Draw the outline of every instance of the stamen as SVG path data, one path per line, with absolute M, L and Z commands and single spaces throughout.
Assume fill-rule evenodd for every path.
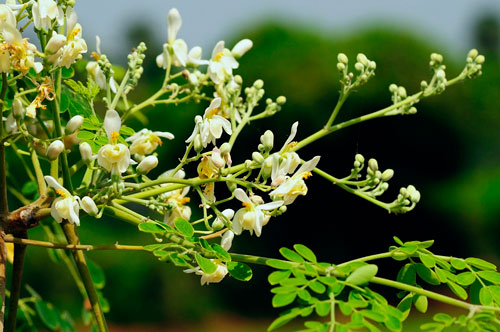
M 57 194 L 63 197 L 67 194 L 62 190 L 58 189 L 55 190 Z
M 218 61 L 225 55 L 223 54 L 225 53 L 221 52 L 217 54 L 215 58 L 216 58 L 216 61 Z
M 303 176 L 304 179 L 307 179 L 312 176 L 312 174 L 309 170 L 309 172 L 306 172 Z
M 91 54 L 93 58 L 97 61 L 99 60 L 100 56 L 98 53 L 94 52 L 91 53 Z
M 251 203 L 246 202 L 242 202 L 242 205 L 246 208 L 251 208 L 252 207 Z

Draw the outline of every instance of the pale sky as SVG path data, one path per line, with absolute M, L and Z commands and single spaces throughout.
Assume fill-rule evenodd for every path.
M 231 38 L 235 32 L 241 31 L 255 23 L 269 20 L 273 18 L 291 25 L 306 26 L 311 30 L 324 34 L 332 33 L 339 34 L 355 31 L 371 24 L 382 22 L 389 25 L 406 26 L 408 30 L 414 31 L 421 36 L 428 37 L 454 51 L 464 52 L 473 47 L 470 33 L 473 22 L 477 15 L 486 12 L 495 13 L 500 17 L 500 0 L 354 0 L 348 1 L 326 0 L 251 0 L 207 0 L 144 0 L 140 1 L 118 0 L 77 0 L 76 9 L 90 50 L 95 50 L 95 35 L 99 34 L 102 41 L 102 52 L 107 53 L 128 51 L 133 45 L 127 45 L 124 36 L 129 24 L 144 20 L 153 29 L 159 41 L 159 45 L 147 45 L 151 48 L 161 50 L 161 42 L 166 39 L 166 16 L 170 8 L 175 7 L 179 10 L 183 19 L 183 25 L 178 37 L 184 39 L 190 47 L 200 45 L 208 48 L 207 55 L 218 40 Z

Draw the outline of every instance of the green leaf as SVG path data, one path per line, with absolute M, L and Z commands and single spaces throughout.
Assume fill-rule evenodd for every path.
M 64 111 L 68 110 L 70 102 L 70 99 L 67 93 L 66 92 L 62 92 L 64 93 L 61 93 L 60 104 L 60 111 L 62 112 L 66 112 Z
M 304 260 L 300 255 L 293 251 L 287 248 L 284 247 L 279 250 L 283 257 L 291 261 L 297 262 L 300 263 L 304 263 Z
M 215 272 L 217 268 L 217 265 L 209 259 L 206 258 L 202 256 L 198 253 L 196 253 L 195 256 L 195 258 L 199 266 L 203 272 L 207 274 L 211 274 Z
M 105 275 L 101 268 L 94 262 L 92 260 L 88 259 L 87 260 L 87 265 L 93 281 L 97 289 L 100 289 L 104 288 L 105 284 Z
M 420 263 L 416 263 L 418 264 L 415 264 L 416 271 L 419 277 L 426 282 L 432 285 L 437 285 L 441 284 L 435 273 L 424 265 Z
M 399 248 L 399 250 L 409 255 L 411 255 L 415 253 L 418 249 L 418 247 L 416 244 L 412 244 L 406 243 L 404 245 Z
M 285 270 L 293 268 L 294 266 L 293 264 L 285 261 L 274 259 L 269 259 L 266 261 L 266 265 L 267 265 L 274 268 L 279 269 Z
M 328 314 L 330 311 L 331 307 L 329 302 L 327 301 L 323 301 L 315 304 L 315 309 L 317 314 L 322 317 L 328 315 Z
M 304 285 L 308 282 L 306 278 L 301 277 L 299 278 L 289 278 L 284 280 L 280 282 L 281 285 L 288 286 L 300 286 Z
M 399 245 L 402 246 L 403 244 L 403 243 L 397 236 L 393 236 L 394 241 Z
M 283 270 L 281 271 L 275 271 L 271 273 L 268 277 L 268 282 L 272 285 L 273 285 L 277 284 L 286 279 L 290 276 L 291 272 L 292 271 L 287 270 Z
M 379 323 L 384 321 L 385 320 L 385 316 L 382 314 L 378 312 L 376 312 L 372 310 L 361 310 L 360 313 L 365 317 Z
M 476 279 L 475 274 L 469 271 L 467 272 L 463 272 L 457 275 L 456 278 L 457 281 L 460 285 L 467 286 L 471 285 Z
M 465 262 L 479 269 L 486 270 L 495 270 L 497 269 L 495 265 L 484 260 L 477 258 L 467 258 L 466 257 Z
M 35 302 L 35 308 L 41 320 L 45 326 L 49 329 L 53 331 L 59 329 L 59 315 L 57 311 L 49 304 L 40 299 Z
M 27 181 L 23 186 L 21 190 L 23 195 L 28 196 L 34 194 L 38 191 L 38 186 L 36 182 L 34 181 Z
M 150 233 L 158 234 L 162 234 L 166 232 L 166 230 L 161 226 L 157 223 L 153 222 L 143 222 L 138 225 L 138 229 L 143 232 Z
M 413 297 L 414 305 L 417 310 L 422 313 L 426 313 L 427 312 L 428 304 L 428 300 L 426 296 L 420 295 L 414 295 Z
M 296 293 L 286 293 L 282 294 L 277 294 L 273 296 L 272 302 L 272 306 L 276 308 L 278 307 L 282 307 L 292 303 L 295 299 L 297 295 Z
M 388 316 L 387 320 L 385 323 L 385 325 L 389 330 L 394 331 L 401 331 L 403 327 L 402 322 L 395 317 L 393 316 Z
M 337 279 L 335 277 L 331 276 L 321 276 L 317 279 L 319 279 L 319 281 L 328 286 L 332 286 L 336 284 L 337 283 Z
M 131 136 L 135 134 L 135 132 L 132 128 L 123 125 L 123 126 L 120 127 L 120 134 L 124 136 Z
M 190 237 L 194 235 L 194 229 L 192 225 L 186 220 L 182 218 L 176 218 L 174 221 L 175 228 L 183 235 L 186 237 Z
M 467 299 L 468 295 L 464 288 L 453 282 L 449 281 L 448 280 L 447 284 L 454 294 L 456 295 L 463 300 Z
M 433 256 L 428 254 L 424 254 L 420 253 L 419 256 L 419 257 L 421 261 L 426 267 L 431 268 L 435 266 L 436 262 Z
M 74 72 L 75 74 L 73 67 L 68 67 L 70 68 L 63 67 L 61 71 L 62 77 L 64 79 L 68 79 L 74 76 Z
M 252 272 L 251 268 L 247 265 L 243 263 L 237 262 L 228 262 L 227 265 L 228 270 L 231 275 L 232 276 L 236 279 L 242 281 L 249 281 L 252 277 Z
M 448 280 L 448 276 L 446 272 L 448 271 L 441 269 L 437 267 L 435 267 L 435 272 L 438 279 L 441 283 L 446 283 Z M 456 278 L 452 280 L 453 282 L 454 280 L 455 282 Z
M 378 270 L 378 269 L 377 265 L 372 264 L 368 264 L 360 267 L 350 274 L 346 280 L 346 282 L 355 285 L 360 285 L 368 282 L 377 274 Z
M 169 245 L 165 244 L 151 244 L 149 245 L 144 246 L 144 247 L 145 250 L 150 251 L 152 252 L 156 250 L 160 250 L 165 248 Z
M 316 256 L 313 251 L 304 245 L 300 244 L 295 244 L 294 247 L 295 251 L 296 251 L 303 257 L 307 260 L 316 264 L 317 260 Z
M 308 301 L 311 299 L 311 294 L 305 289 L 300 289 L 297 293 L 298 297 L 307 302 Z
M 405 264 L 400 270 L 397 277 L 397 280 L 403 283 L 410 285 L 414 285 L 416 282 L 416 272 L 415 267 L 411 264 Z
M 93 132 L 82 130 L 80 130 L 77 135 L 77 139 L 78 138 L 81 140 L 91 140 L 95 138 L 96 136 L 97 135 Z
M 500 273 L 499 273 L 492 271 L 480 271 L 476 273 L 483 279 L 486 280 L 495 284 L 500 284 Z
M 300 314 L 300 310 L 296 310 L 283 315 L 274 320 L 268 328 L 267 331 L 272 331 L 281 327 L 285 325 Z
M 458 270 L 462 270 L 466 268 L 467 266 L 464 260 L 463 259 L 455 258 L 452 257 L 450 261 L 451 265 L 456 269 Z
M 293 286 L 279 286 L 271 289 L 271 292 L 275 294 L 294 293 L 298 292 L 298 291 L 297 287 Z
M 438 322 L 448 323 L 453 321 L 453 319 L 450 315 L 443 313 L 438 313 L 433 316 L 433 319 Z
M 314 281 L 308 285 L 310 289 L 319 294 L 321 294 L 325 292 L 326 291 L 326 287 L 321 283 L 318 281 Z
M 338 305 L 340 310 L 341 310 L 342 314 L 347 316 L 351 314 L 353 310 L 352 306 L 347 303 L 342 301 L 338 301 Z
M 493 301 L 493 297 L 488 287 L 484 287 L 480 289 L 479 296 L 480 303 L 485 306 L 489 306 L 492 305 Z
M 211 246 L 217 257 L 218 258 L 224 262 L 229 262 L 231 261 L 231 257 L 227 251 L 218 244 L 216 243 L 215 243 Z

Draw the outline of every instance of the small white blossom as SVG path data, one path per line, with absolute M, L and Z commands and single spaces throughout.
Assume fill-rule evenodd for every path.
M 221 247 L 227 251 L 229 251 L 232 245 L 232 242 L 234 238 L 234 232 L 230 230 L 229 230 L 225 232 L 221 239 Z
M 57 19 L 57 23 L 61 26 L 64 22 L 64 14 L 61 8 L 57 6 L 57 2 L 53 0 L 39 0 L 34 2 L 32 8 L 33 22 L 37 30 L 48 29 L 52 25 L 52 20 Z
M 81 207 L 88 215 L 96 217 L 98 213 L 98 209 L 94 201 L 91 197 L 87 196 L 86 196 L 82 198 L 81 203 Z
M 236 44 L 231 51 L 232 55 L 236 58 L 240 58 L 241 57 L 252 48 L 253 44 L 253 42 L 249 39 L 243 39 Z
M 92 154 L 92 150 L 90 145 L 86 142 L 83 142 L 79 144 L 79 149 L 81 156 L 82 160 L 85 164 L 89 164 L 92 161 L 97 157 Z
M 270 197 L 274 200 L 278 199 L 284 201 L 283 205 L 288 205 L 294 202 L 296 198 L 300 195 L 306 195 L 308 190 L 306 185 L 304 179 L 306 179 L 311 175 L 311 171 L 315 168 L 319 161 L 321 157 L 317 156 L 302 165 L 292 177 L 288 178 L 281 184 L 277 188 L 270 192 Z
M 47 150 L 47 156 L 49 160 L 53 160 L 57 159 L 59 155 L 63 152 L 65 147 L 63 142 L 59 140 L 54 140 L 49 146 Z
M 140 162 L 136 169 L 138 173 L 142 174 L 146 174 L 158 165 L 158 158 L 155 156 L 147 156 Z
M 202 145 L 205 147 L 211 142 L 215 145 L 216 139 L 219 139 L 221 137 L 223 130 L 229 135 L 233 134 L 232 133 L 231 123 L 223 117 L 217 114 L 219 108 L 221 104 L 221 98 L 217 97 L 218 98 L 214 98 L 209 106 L 205 111 L 203 118 L 197 116 L 195 119 L 195 127 L 192 134 L 186 141 L 186 143 L 193 141 L 196 135 L 199 134 L 201 138 Z
M 58 197 L 52 202 L 51 209 L 51 214 L 54 219 L 59 223 L 61 223 L 65 219 L 69 221 L 69 222 L 78 226 L 80 225 L 79 214 L 80 205 L 78 196 L 72 196 L 70 192 L 57 182 L 57 180 L 50 176 L 45 176 L 44 178 L 48 185 L 53 188 L 60 197 Z
M 130 154 L 128 147 L 121 143 L 117 143 L 119 135 L 119 131 L 121 126 L 121 120 L 119 114 L 114 110 L 108 110 L 104 120 L 104 127 L 108 137 L 109 144 L 104 145 L 99 149 L 97 159 L 100 166 L 113 174 L 120 174 L 126 171 L 130 163 L 131 163 Z
M 65 130 L 67 134 L 71 134 L 73 133 L 80 128 L 84 121 L 84 118 L 80 115 L 75 115 L 68 121 L 66 125 Z
M 216 264 L 217 268 L 216 269 L 213 273 L 209 274 L 206 273 L 202 271 L 200 267 L 197 267 L 193 269 L 189 269 L 183 271 L 186 273 L 196 273 L 196 274 L 201 276 L 201 284 L 202 286 L 206 284 L 214 283 L 218 283 L 224 279 L 228 272 L 227 266 L 223 263 L 220 261 L 215 259 L 211 259 L 212 262 Z
M 232 70 L 238 68 L 239 64 L 235 59 L 231 51 L 224 47 L 224 41 L 219 41 L 214 48 L 212 52 L 212 56 L 209 62 L 208 67 L 208 73 L 210 77 L 215 84 L 220 84 L 224 82 L 227 78 L 232 77 Z
M 263 204 L 258 204 L 254 202 L 263 200 L 259 197 L 255 197 L 253 202 L 248 196 L 243 189 L 237 188 L 234 192 L 236 198 L 242 202 L 244 207 L 238 210 L 235 215 L 233 221 L 233 231 L 236 235 L 240 235 L 243 230 L 248 230 L 251 234 L 255 233 L 258 237 L 261 235 L 262 227 L 266 224 L 269 219 L 265 220 L 265 215 L 263 211 L 273 210 L 283 205 L 283 201 L 275 201 Z
M 131 136 L 126 139 L 127 142 L 132 142 L 130 148 L 130 152 L 138 157 L 148 155 L 154 152 L 158 146 L 163 144 L 160 137 L 166 138 L 170 140 L 174 139 L 174 135 L 169 132 L 152 131 L 144 128 L 138 132 Z

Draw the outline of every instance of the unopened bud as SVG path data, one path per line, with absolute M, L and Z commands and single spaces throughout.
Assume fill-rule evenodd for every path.
M 84 119 L 82 116 L 78 115 L 74 116 L 68 121 L 65 130 L 67 134 L 71 134 L 73 133 L 80 128 L 83 123 Z
M 445 78 L 445 73 L 444 71 L 440 69 L 440 71 L 439 69 L 436 73 L 436 78 L 439 80 L 444 80 Z
M 224 224 L 220 218 L 216 218 L 212 224 L 212 227 L 214 231 L 216 231 L 220 230 L 226 226 Z
M 369 65 L 369 62 L 367 58 L 363 53 L 359 53 L 357 56 L 357 61 L 361 63 L 366 66 Z
M 13 115 L 16 119 L 20 119 L 24 118 L 25 112 L 25 110 L 23 106 L 21 101 L 17 98 L 15 99 L 14 99 L 12 107 L 13 109 Z
M 471 49 L 468 54 L 467 57 L 471 58 L 475 58 L 477 57 L 479 53 L 478 53 L 477 49 Z
M 260 138 L 260 140 L 263 145 L 265 150 L 269 150 L 268 151 L 272 149 L 274 144 L 274 135 L 272 131 L 268 130 L 266 130 L 266 131 Z
M 345 65 L 348 63 L 348 57 L 343 53 L 339 53 L 337 57 L 338 62 L 341 63 Z
M 276 99 L 276 103 L 279 105 L 282 105 L 286 103 L 286 97 L 284 96 L 280 96 Z
M 96 216 L 98 213 L 98 209 L 95 203 L 91 197 L 87 196 L 86 196 L 82 198 L 81 202 L 81 206 L 84 211 L 89 215 L 92 216 Z
M 82 161 L 86 164 L 90 163 L 93 159 L 91 146 L 86 142 L 82 142 L 79 146 L 79 150 L 81 155 Z
M 399 94 L 402 98 L 406 98 L 407 96 L 407 92 L 405 88 L 401 86 L 400 87 L 399 86 L 397 90 L 398 92 L 398 96 Z
M 236 58 L 240 58 L 242 56 L 253 47 L 253 43 L 251 40 L 247 39 L 243 39 L 236 44 L 231 51 L 232 55 Z
M 262 89 L 264 85 L 264 84 L 263 80 L 259 79 L 255 81 L 253 85 L 254 87 L 258 89 Z
M 362 164 L 363 164 L 365 160 L 363 156 L 364 155 L 358 154 L 355 155 L 355 160 Z
M 476 63 L 479 64 L 483 64 L 485 60 L 485 57 L 482 55 L 478 55 L 475 60 Z
M 203 150 L 203 146 L 201 138 L 202 137 L 198 134 L 197 134 L 194 139 L 194 148 L 197 153 L 201 152 Z
M 342 63 L 337 63 L 337 69 L 342 72 L 345 70 L 346 66 Z
M 391 93 L 395 93 L 398 89 L 397 85 L 395 84 L 390 84 L 389 89 L 389 90 Z
M 388 181 L 393 177 L 394 173 L 395 172 L 391 169 L 389 169 L 385 170 L 382 174 L 381 179 L 384 181 Z
M 158 160 L 156 156 L 151 155 L 144 158 L 139 164 L 136 169 L 137 172 L 141 174 L 146 174 L 158 165 Z
M 228 188 L 230 192 L 234 192 L 235 189 L 237 189 L 237 184 L 233 182 L 228 181 L 226 182 L 227 188 Z
M 362 64 L 363 63 L 357 62 L 354 67 L 355 67 L 355 69 L 359 71 L 363 71 L 364 69 L 364 65 Z
M 256 162 L 260 164 L 264 161 L 264 157 L 258 152 L 253 152 L 252 155 L 252 159 Z
M 376 172 L 378 169 L 378 164 L 377 160 L 376 160 L 372 158 L 368 161 L 368 165 L 370 169 L 374 172 Z
M 213 164 L 218 168 L 222 168 L 225 166 L 225 162 L 223 158 L 221 156 L 221 151 L 216 147 L 214 147 L 212 151 L 212 155 L 211 156 Z
M 49 146 L 47 150 L 47 156 L 49 160 L 53 160 L 57 159 L 60 154 L 64 151 L 64 144 L 63 142 L 59 140 L 54 140 Z

